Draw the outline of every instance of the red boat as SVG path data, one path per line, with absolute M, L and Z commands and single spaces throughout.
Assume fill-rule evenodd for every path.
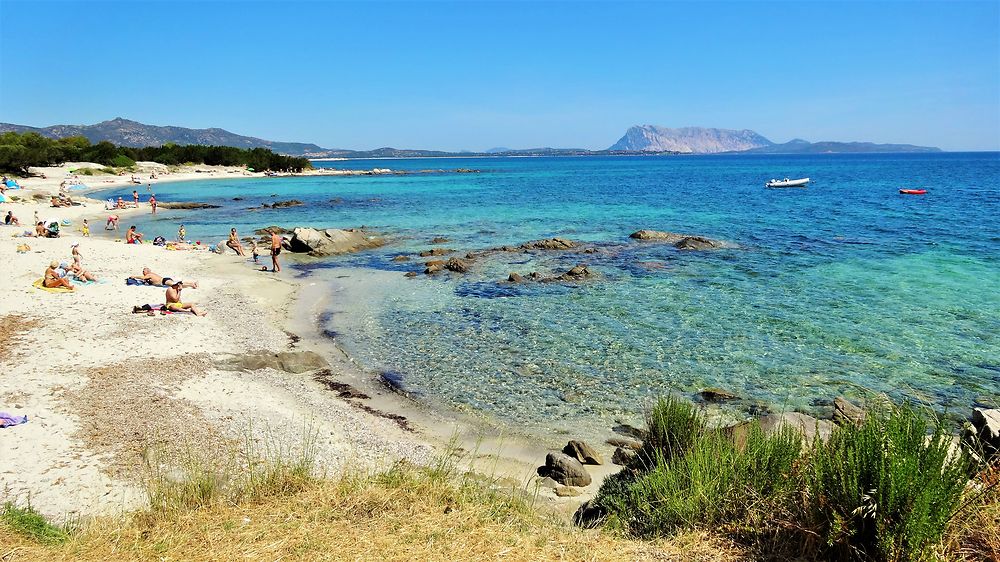
M 924 189 L 900 189 L 899 192 L 900 194 L 917 195 L 923 195 L 928 192 Z

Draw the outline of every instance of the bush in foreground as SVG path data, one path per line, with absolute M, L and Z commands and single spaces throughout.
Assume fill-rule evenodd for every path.
M 827 442 L 815 441 L 803 450 L 801 439 L 785 428 L 766 436 L 757 424 L 752 424 L 745 440 L 737 443 L 720 431 L 710 431 L 694 405 L 671 397 L 658 402 L 647 418 L 649 439 L 634 464 L 606 481 L 592 504 L 606 516 L 606 524 L 641 538 L 662 537 L 690 529 L 719 531 L 742 539 L 761 549 L 837 559 L 892 560 L 925 560 L 942 550 L 942 540 L 950 522 L 960 513 L 972 461 L 935 420 L 908 406 L 886 406 L 880 412 L 870 411 L 862 424 L 839 427 Z

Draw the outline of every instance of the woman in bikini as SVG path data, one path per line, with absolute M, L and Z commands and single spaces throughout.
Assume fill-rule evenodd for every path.
M 237 234 L 237 230 L 234 228 L 232 228 L 226 245 L 235 251 L 239 256 L 245 256 L 245 252 Z
M 57 270 L 59 266 L 59 262 L 53 261 L 44 273 L 43 286 L 47 288 L 53 288 L 64 287 L 75 291 L 75 287 L 71 284 L 69 280 L 62 276 Z

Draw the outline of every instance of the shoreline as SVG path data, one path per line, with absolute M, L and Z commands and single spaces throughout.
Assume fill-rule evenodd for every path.
M 24 224 L 30 212 L 72 221 L 57 239 L 17 238 L 0 245 L 0 258 L 10 263 L 0 282 L 13 289 L 0 299 L 0 318 L 12 319 L 14 336 L 5 333 L 3 344 L 17 350 L 2 362 L 9 374 L 0 386 L 0 410 L 29 416 L 28 424 L 3 429 L 0 456 L 20 459 L 21 471 L 4 470 L 5 501 L 30 501 L 43 514 L 79 518 L 141 508 L 144 498 L 137 474 L 157 448 L 214 447 L 243 438 L 295 448 L 305 430 L 316 434 L 321 468 L 330 471 L 380 467 L 405 458 L 422 464 L 454 445 L 469 454 L 470 463 L 491 459 L 495 474 L 530 491 L 535 469 L 549 449 L 539 443 L 455 412 L 436 409 L 384 389 L 338 345 L 321 334 L 317 321 L 327 295 L 311 276 L 264 274 L 247 266 L 244 259 L 201 251 L 171 252 L 151 244 L 127 245 L 103 234 L 102 203 L 88 198 L 82 206 L 53 208 L 36 201 L 10 204 Z M 183 294 L 209 311 L 205 319 L 179 314 L 148 316 L 129 312 L 134 304 L 162 302 L 162 287 L 125 287 L 121 277 L 138 274 L 141 267 L 201 283 Z M 51 294 L 30 286 L 50 259 L 68 260 L 70 243 L 80 242 L 84 266 L 99 276 L 101 283 L 78 286 L 76 294 Z M 318 353 L 326 362 L 321 368 L 292 374 L 279 369 L 229 370 L 221 362 L 262 350 L 272 353 Z M 569 512 L 595 492 L 604 475 L 619 468 L 609 463 L 595 471 L 595 481 L 581 497 L 564 499 L 547 492 L 556 508 Z M 343 398 L 314 379 L 321 370 L 334 381 L 362 389 L 369 399 Z M 57 191 L 59 181 L 28 182 L 20 196 Z M 163 422 L 174 417 L 196 429 L 179 433 Z M 81 237 L 78 222 L 91 218 L 92 238 Z M 15 245 L 23 241 L 32 247 L 26 254 L 15 253 Z M 118 210 L 123 220 L 143 209 Z M 414 430 L 406 430 L 398 415 Z

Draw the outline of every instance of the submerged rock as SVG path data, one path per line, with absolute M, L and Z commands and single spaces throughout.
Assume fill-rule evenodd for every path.
M 699 396 L 704 400 L 708 402 L 719 402 L 733 400 L 737 400 L 739 397 L 733 394 L 717 388 L 709 388 L 698 392 Z
M 701 236 L 695 235 L 678 234 L 669 232 L 649 230 L 640 230 L 630 234 L 630 238 L 638 240 L 663 242 L 674 245 L 676 248 L 684 250 L 701 250 L 725 248 L 729 246 L 727 243 Z
M 398 255 L 394 257 L 393 257 L 391 261 L 396 262 L 403 262 L 408 261 L 411 259 L 407 256 L 403 255 Z
M 591 446 L 584 441 L 576 440 L 570 440 L 563 449 L 563 453 L 572 457 L 584 464 L 603 465 L 603 460 L 600 454 Z
M 327 229 L 321 230 L 310 228 L 295 228 L 289 246 L 292 252 L 307 253 L 313 256 L 327 256 L 354 252 L 379 247 L 385 243 L 382 239 L 370 236 L 361 229 Z
M 566 486 L 575 486 L 584 487 L 590 485 L 592 479 L 590 475 L 579 461 L 561 452 L 549 452 L 546 457 L 545 465 L 538 468 L 537 472 L 539 476 L 550 477 L 557 482 Z
M 448 238 L 442 237 L 435 237 L 429 242 L 432 244 L 441 244 L 446 243 L 450 241 Z
M 520 283 L 524 281 L 524 279 L 522 276 L 515 272 L 511 272 L 508 277 L 508 282 L 515 283 Z
M 575 266 L 568 271 L 556 277 L 548 279 L 552 281 L 579 281 L 591 278 L 595 276 L 595 274 L 589 270 L 588 265 L 580 264 Z
M 157 202 L 158 207 L 165 209 L 211 209 L 220 208 L 220 205 L 217 205 L 199 202 Z
M 451 249 L 441 248 L 433 248 L 435 249 L 427 250 L 423 251 L 418 254 L 420 257 L 439 256 L 449 254 L 454 252 L 455 250 Z

